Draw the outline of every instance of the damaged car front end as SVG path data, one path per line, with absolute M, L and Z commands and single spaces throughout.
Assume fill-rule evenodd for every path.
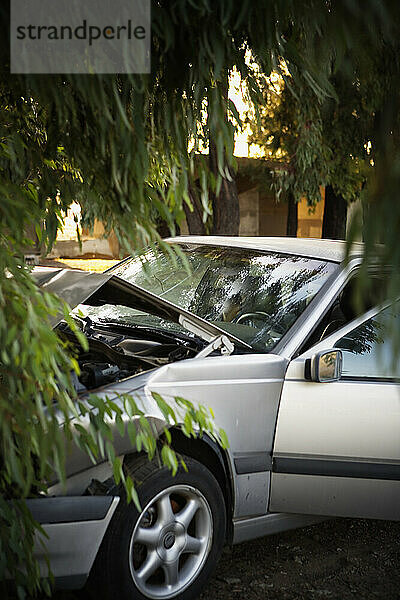
M 105 461 L 95 464 L 78 447 L 71 448 L 66 465 L 66 488 L 54 481 L 47 497 L 31 500 L 31 511 L 49 536 L 48 549 L 55 581 L 60 587 L 81 588 L 90 573 L 97 573 L 111 596 L 146 598 L 195 598 L 211 574 L 225 541 L 235 542 L 317 521 L 318 517 L 269 513 L 272 451 L 280 398 L 289 358 L 280 349 L 302 315 L 311 311 L 314 298 L 334 274 L 338 264 L 308 256 L 295 256 L 280 252 L 183 242 L 173 263 L 154 248 L 140 258 L 127 259 L 103 275 L 70 270 L 37 268 L 33 274 L 40 286 L 63 297 L 73 309 L 72 316 L 87 339 L 88 347 L 83 350 L 75 335 L 61 317 L 53 322 L 60 337 L 71 345 L 81 370 L 74 380 L 75 391 L 81 400 L 92 393 L 119 403 L 123 397 L 133 396 L 158 436 L 168 427 L 173 448 L 184 460 L 189 470 L 179 469 L 176 476 L 136 451 L 128 435 L 114 435 L 115 451 L 138 486 L 141 510 L 127 503 L 113 481 L 112 467 Z M 154 399 L 155 393 L 173 406 L 176 398 L 185 398 L 196 406 L 204 405 L 214 414 L 215 424 L 226 432 L 231 447 L 223 450 L 210 436 L 190 439 L 183 434 L 181 424 L 168 422 Z M 122 418 L 127 424 L 133 418 L 124 412 Z

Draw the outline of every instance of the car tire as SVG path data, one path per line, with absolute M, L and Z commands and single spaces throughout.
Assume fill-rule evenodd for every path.
M 128 504 L 121 498 L 104 540 L 95 565 L 97 587 L 101 579 L 102 596 L 122 600 L 168 600 L 190 600 L 196 598 L 203 590 L 216 566 L 225 540 L 226 530 L 226 511 L 224 498 L 220 486 L 211 472 L 203 465 L 194 459 L 183 456 L 187 471 L 180 466 L 175 476 L 165 467 L 160 468 L 156 461 L 149 462 L 146 456 L 127 460 L 127 470 L 136 484 L 142 510 L 138 511 L 133 503 Z

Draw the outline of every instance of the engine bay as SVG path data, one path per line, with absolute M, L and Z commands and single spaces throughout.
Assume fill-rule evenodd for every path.
M 89 347 L 86 351 L 82 349 L 74 333 L 65 322 L 61 322 L 57 328 L 60 337 L 69 343 L 73 354 L 77 358 L 80 369 L 80 376 L 73 375 L 74 386 L 77 392 L 81 394 L 121 380 L 126 378 L 172 362 L 194 357 L 201 348 L 197 340 L 181 339 L 175 336 L 166 334 L 118 324 L 113 325 L 93 323 L 89 318 L 81 320 L 81 328 L 87 339 Z

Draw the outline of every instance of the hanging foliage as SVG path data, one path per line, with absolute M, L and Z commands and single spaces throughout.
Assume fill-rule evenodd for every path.
M 358 68 L 368 69 L 376 48 L 382 50 L 382 38 L 389 47 L 398 37 L 398 3 L 369 0 L 344 0 L 340 2 L 283 0 L 222 0 L 216 4 L 205 0 L 153 1 L 151 73 L 147 75 L 10 75 L 8 48 L 2 48 L 0 83 L 0 349 L 0 448 L 2 468 L 0 474 L 0 580 L 7 570 L 16 578 L 19 597 L 45 587 L 32 556 L 34 525 L 22 500 L 46 488 L 46 479 L 51 471 L 63 479 L 66 438 L 82 444 L 88 452 L 99 452 L 98 437 L 105 425 L 100 419 L 93 423 L 90 438 L 83 438 L 68 417 L 63 428 L 58 427 L 57 410 L 67 416 L 84 409 L 77 404 L 68 374 L 78 367 L 50 326 L 49 317 L 62 309 L 67 320 L 68 309 L 55 297 L 38 292 L 21 257 L 36 236 L 43 248 L 50 249 L 63 222 L 63 212 L 74 200 L 81 204 L 85 226 L 92 227 L 96 218 L 116 234 L 123 250 L 132 252 L 158 240 L 157 221 L 164 220 L 173 234 L 184 213 L 184 205 L 191 209 L 189 189 L 194 177 L 200 181 L 203 218 L 210 214 L 209 190 L 219 191 L 227 157 L 232 156 L 233 130 L 239 119 L 231 103 L 227 120 L 225 100 L 218 91 L 226 73 L 236 66 L 259 115 L 263 100 L 258 73 L 279 72 L 291 94 L 303 104 L 296 127 L 298 132 L 296 186 L 315 190 L 318 183 L 314 161 L 319 161 L 318 173 L 325 173 L 328 156 L 323 134 L 323 102 L 329 97 L 333 107 L 339 98 L 332 80 L 332 65 L 353 81 Z M 397 139 L 398 89 L 397 57 L 386 79 L 378 79 L 383 101 L 374 119 L 377 129 L 373 148 L 377 166 L 368 187 L 371 219 L 366 222 L 367 248 L 385 231 L 397 270 L 400 260 L 396 236 L 400 219 L 400 203 L 393 203 L 399 182 L 400 146 Z M 212 125 L 218 176 L 210 174 L 207 161 L 194 162 L 197 149 L 207 140 Z M 212 431 L 212 423 L 201 413 L 191 412 L 193 421 Z M 108 443 L 106 452 L 118 478 L 123 475 Z M 144 437 L 150 456 L 154 449 L 154 439 L 150 430 Z M 8 30 L 9 16 L 2 6 L 3 32 Z M 215 122 L 210 125 L 204 118 L 204 104 Z M 399 280 L 391 278 L 392 294 L 399 291 Z M 7 503 L 10 498 L 19 498 L 19 503 Z M 128 492 L 133 496 L 133 487 L 127 482 Z

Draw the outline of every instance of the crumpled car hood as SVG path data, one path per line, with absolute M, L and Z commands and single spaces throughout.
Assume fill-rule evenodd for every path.
M 31 273 L 36 282 L 44 291 L 58 295 L 70 306 L 71 310 L 85 301 L 112 277 L 112 273 L 94 273 L 70 269 L 47 267 L 35 267 Z M 51 321 L 54 327 L 62 320 L 63 316 L 60 314 Z
M 76 270 L 44 267 L 37 267 L 33 269 L 32 274 L 38 285 L 44 290 L 57 295 L 67 302 L 71 309 L 83 303 L 95 306 L 106 304 L 125 305 L 177 323 L 204 340 L 208 342 L 221 335 L 225 336 L 236 345 L 250 349 L 249 345 L 224 330 L 154 294 L 136 285 L 123 280 L 109 271 L 102 273 L 94 273 Z M 54 327 L 64 318 L 61 313 L 51 320 Z

